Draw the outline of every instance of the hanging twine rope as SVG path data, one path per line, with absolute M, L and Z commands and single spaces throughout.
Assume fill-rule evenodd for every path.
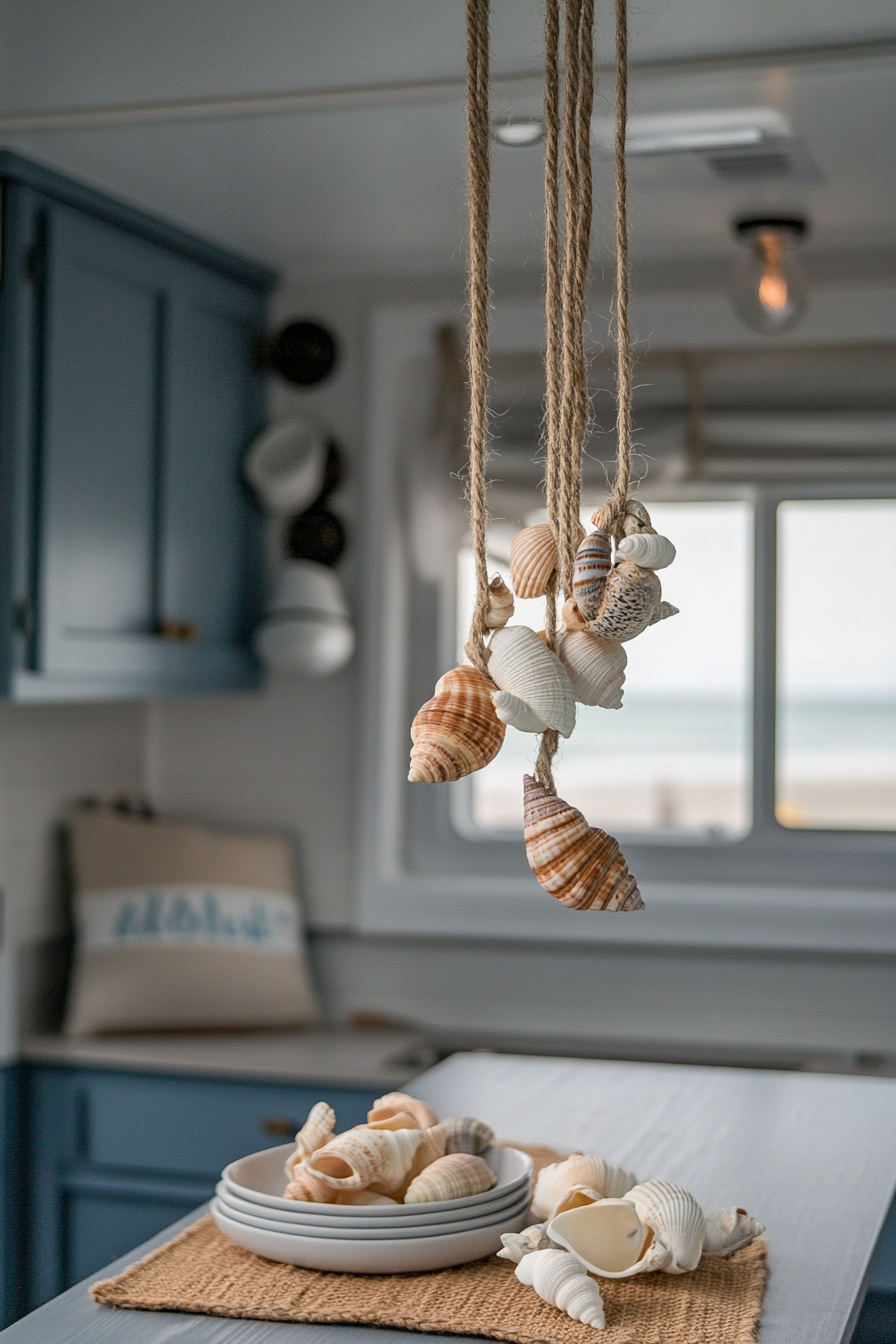
M 615 149 L 616 226 L 615 231 L 616 265 L 617 409 L 617 467 L 614 485 L 606 506 L 606 530 L 618 540 L 621 536 L 630 482 L 632 447 L 632 355 L 629 322 L 629 263 L 628 240 L 626 142 L 628 78 L 628 43 L 627 0 L 615 0 L 616 37 L 616 110 Z

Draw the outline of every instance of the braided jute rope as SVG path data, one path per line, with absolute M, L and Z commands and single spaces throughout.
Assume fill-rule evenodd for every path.
M 617 349 L 617 467 L 614 485 L 606 506 L 606 526 L 610 534 L 619 539 L 622 533 L 631 472 L 632 437 L 632 354 L 629 321 L 629 273 L 626 146 L 628 79 L 628 35 L 627 0 L 615 0 L 616 39 L 616 107 L 615 148 L 616 225 L 615 232 L 616 266 L 616 285 L 615 306 Z

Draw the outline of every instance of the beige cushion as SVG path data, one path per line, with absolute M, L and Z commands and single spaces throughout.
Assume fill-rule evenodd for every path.
M 127 816 L 101 809 L 74 812 L 68 826 L 75 891 L 76 950 L 65 1023 L 69 1035 L 119 1031 L 297 1026 L 317 1021 L 319 1012 L 305 957 L 299 907 L 294 892 L 291 846 L 285 837 L 224 831 L 184 822 Z

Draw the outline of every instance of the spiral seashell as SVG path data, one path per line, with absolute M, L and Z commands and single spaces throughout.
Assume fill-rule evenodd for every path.
M 503 628 L 514 613 L 514 599 L 513 594 L 500 575 L 496 574 L 489 583 L 489 603 L 485 621 L 487 627 L 491 629 Z
M 497 755 L 505 736 L 505 724 L 498 719 L 491 701 L 492 683 L 473 667 L 461 666 L 449 671 L 437 682 L 434 696 L 418 710 L 411 727 L 412 746 L 409 780 L 413 782 L 440 782 L 458 779 L 483 767 Z
M 576 603 L 574 597 L 570 597 L 563 603 L 561 614 L 562 621 L 566 631 L 573 632 L 582 630 L 587 628 L 587 624 Z
M 546 1230 L 548 1236 L 574 1255 L 588 1270 L 607 1278 L 625 1278 L 641 1273 L 666 1269 L 672 1263 L 672 1253 L 668 1247 L 640 1217 L 632 1201 L 626 1195 L 626 1199 L 610 1198 L 571 1209 L 558 1214 L 548 1222 Z
M 630 561 L 644 568 L 655 570 L 665 568 L 675 560 L 676 549 L 672 542 L 657 533 L 641 533 L 632 534 L 623 538 L 619 543 L 616 551 L 617 557 Z
M 422 1203 L 463 1198 L 489 1190 L 497 1181 L 497 1176 L 480 1156 L 462 1152 L 454 1152 L 438 1158 L 424 1169 L 411 1183 L 404 1196 L 404 1204 Z
M 626 1193 L 625 1199 L 633 1205 L 641 1220 L 668 1249 L 672 1257 L 670 1263 L 662 1268 L 671 1274 L 683 1273 L 696 1268 L 702 1254 L 706 1229 L 703 1211 L 692 1195 L 682 1187 L 666 1181 L 655 1180 L 635 1186 Z
M 547 1236 L 544 1223 L 538 1223 L 518 1233 L 501 1233 L 502 1250 L 497 1252 L 497 1257 L 518 1264 L 524 1256 L 543 1249 L 557 1249 L 556 1244 Z
M 602 1297 L 598 1286 L 581 1263 L 565 1250 L 539 1249 L 523 1257 L 514 1272 L 520 1282 L 532 1287 L 542 1300 L 564 1312 L 574 1320 L 598 1329 L 604 1329 L 606 1324 Z
M 558 641 L 557 652 L 569 675 L 576 701 L 586 705 L 618 710 L 622 705 L 624 672 L 627 662 L 626 652 L 619 642 L 601 638 L 587 630 L 563 632 Z
M 549 1219 L 558 1211 L 558 1206 L 571 1189 L 589 1188 L 598 1192 L 596 1198 L 619 1197 L 637 1183 L 637 1177 L 632 1173 L 600 1158 L 575 1152 L 562 1161 L 544 1166 L 537 1176 L 531 1210 L 538 1218 Z
M 589 612 L 582 613 L 587 619 L 587 628 L 594 634 L 621 642 L 634 638 L 656 619 L 660 606 L 661 590 L 660 581 L 652 570 L 645 569 L 629 561 L 624 560 L 616 565 L 604 583 L 596 607 Z
M 327 1103 L 320 1101 L 313 1106 L 304 1124 L 295 1136 L 296 1148 L 285 1161 L 285 1169 L 288 1176 L 292 1179 L 295 1166 L 318 1148 L 328 1142 L 332 1135 L 336 1119 L 335 1112 Z
M 571 1187 L 554 1210 L 554 1216 L 567 1210 L 599 1202 L 605 1197 L 599 1191 L 582 1184 L 578 1184 Z
M 400 1111 L 386 1118 L 367 1122 L 355 1127 L 374 1130 L 421 1129 L 417 1120 L 407 1112 Z
M 706 1214 L 703 1247 L 703 1255 L 725 1257 L 747 1245 L 756 1237 L 765 1232 L 765 1226 L 754 1218 L 743 1208 L 731 1207 Z
M 554 728 L 564 737 L 569 737 L 575 725 L 575 701 L 569 678 L 563 665 L 533 630 L 524 625 L 513 625 L 496 631 L 489 642 L 489 673 L 499 691 L 491 695 L 495 710 L 501 720 L 527 732 L 542 732 L 547 728 Z M 499 692 L 509 693 L 513 700 L 498 699 Z
M 321 1182 L 335 1190 L 372 1188 L 375 1192 L 389 1194 L 400 1187 L 413 1163 L 425 1132 L 419 1129 L 373 1130 L 359 1127 L 343 1133 L 305 1160 L 304 1169 Z
M 337 1191 L 311 1174 L 302 1163 L 298 1163 L 292 1173 L 292 1179 L 287 1186 L 285 1192 L 285 1198 L 300 1201 L 320 1203 L 335 1203 L 337 1198 Z
M 573 568 L 573 595 L 580 611 L 587 617 L 589 612 L 596 603 L 604 582 L 612 568 L 610 539 L 602 531 L 598 530 L 584 537 L 577 550 Z
M 439 1123 L 439 1117 L 426 1103 L 403 1092 L 397 1091 L 386 1094 L 375 1101 L 372 1108 L 368 1113 L 368 1122 L 386 1120 L 400 1113 L 405 1113 L 411 1115 L 422 1130 Z
M 557 550 L 552 527 L 547 523 L 525 527 L 512 539 L 510 556 L 511 580 L 516 596 L 523 599 L 536 598 L 545 594 L 552 574 L 557 566 Z
M 637 885 L 615 840 L 600 829 L 591 827 L 579 811 L 549 793 L 530 775 L 524 776 L 524 835 L 528 863 L 542 887 L 570 909 L 636 910 L 644 908 Z
M 648 511 L 641 502 L 630 498 L 626 500 L 625 512 L 621 529 L 623 537 L 641 533 L 653 533 L 653 529 Z M 609 510 L 607 506 L 603 506 L 594 511 L 591 521 L 599 529 L 606 532 L 609 527 Z
M 652 625 L 679 613 L 679 609 L 665 600 L 660 603 L 659 609 L 650 623 Z
M 462 1153 L 480 1155 L 490 1147 L 495 1138 L 494 1131 L 483 1122 L 471 1117 L 452 1117 L 440 1122 L 435 1128 L 445 1137 L 444 1150 L 445 1154 Z

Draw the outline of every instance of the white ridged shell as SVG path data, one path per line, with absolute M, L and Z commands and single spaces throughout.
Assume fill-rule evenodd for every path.
M 665 568 L 675 560 L 676 549 L 672 542 L 657 533 L 634 533 L 622 539 L 617 546 L 617 556 L 635 563 L 644 568 L 655 570 Z
M 611 1198 L 565 1211 L 550 1220 L 546 1230 L 549 1237 L 567 1249 L 591 1271 L 607 1278 L 626 1278 L 641 1273 L 666 1269 L 672 1261 L 672 1253 L 640 1216 L 627 1195 L 625 1199 Z
M 548 725 L 520 698 L 507 691 L 492 692 L 492 700 L 497 717 L 504 725 L 515 727 L 518 731 L 535 734 L 543 733 Z
M 511 576 L 514 591 L 519 598 L 536 598 L 545 594 L 551 575 L 556 567 L 557 555 L 553 531 L 549 523 L 532 525 L 523 529 L 512 539 L 510 556 Z
M 575 1152 L 563 1161 L 544 1166 L 537 1176 L 531 1211 L 539 1218 L 547 1219 L 553 1216 L 555 1210 L 569 1190 L 574 1186 L 589 1187 L 599 1192 L 599 1197 L 620 1197 L 638 1182 L 634 1174 L 599 1158 Z
M 635 1186 L 626 1193 L 626 1200 L 633 1204 L 642 1222 L 652 1229 L 657 1239 L 668 1248 L 672 1256 L 670 1264 L 664 1267 L 666 1273 L 683 1273 L 696 1268 L 702 1254 L 705 1234 L 705 1218 L 702 1210 L 692 1195 L 682 1187 L 666 1181 L 654 1180 Z
M 335 1112 L 326 1102 L 320 1101 L 312 1107 L 304 1124 L 295 1137 L 296 1148 L 285 1161 L 286 1174 L 292 1179 L 294 1170 L 298 1163 L 329 1141 L 332 1135 L 336 1119 Z
M 413 1204 L 462 1198 L 483 1192 L 491 1188 L 497 1181 L 497 1176 L 481 1157 L 463 1152 L 454 1152 L 438 1158 L 426 1167 L 410 1184 L 404 1196 L 404 1204 Z
M 624 674 L 628 656 L 619 642 L 602 638 L 585 630 L 563 632 L 558 641 L 558 654 L 568 673 L 576 701 L 589 706 L 617 709 L 622 706 Z
M 711 1212 L 706 1215 L 703 1249 L 703 1254 L 722 1257 L 727 1256 L 747 1245 L 766 1230 L 765 1226 L 742 1208 L 732 1207 Z
M 524 1256 L 514 1272 L 520 1282 L 532 1287 L 542 1300 L 564 1312 L 573 1319 L 597 1329 L 605 1329 L 605 1316 L 600 1289 L 581 1264 L 564 1250 L 541 1249 Z
M 524 625 L 512 625 L 496 631 L 489 642 L 488 671 L 498 689 L 517 697 L 531 710 L 540 726 L 521 729 L 525 731 L 540 732 L 547 728 L 554 728 L 564 737 L 569 737 L 575 725 L 575 700 L 569 678 L 562 664 L 533 630 Z M 502 713 L 496 701 L 496 712 Z
M 324 1184 L 336 1190 L 373 1188 L 379 1192 L 389 1194 L 401 1187 L 413 1164 L 426 1132 L 419 1129 L 382 1130 L 358 1128 L 343 1133 L 305 1160 L 304 1169 Z

